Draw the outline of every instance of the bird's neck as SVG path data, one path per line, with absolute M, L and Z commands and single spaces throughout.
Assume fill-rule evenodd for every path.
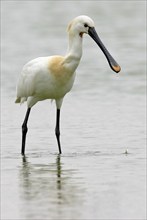
M 73 71 L 75 71 L 80 61 L 82 54 L 82 37 L 78 35 L 73 35 L 69 34 L 69 43 L 67 52 L 65 58 L 66 63 L 67 63 L 69 68 L 73 69 Z

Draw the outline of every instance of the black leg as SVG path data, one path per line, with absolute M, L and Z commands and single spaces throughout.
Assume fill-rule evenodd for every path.
M 24 155 L 25 153 L 25 149 L 26 135 L 28 130 L 27 125 L 28 120 L 31 108 L 28 108 L 26 114 L 24 121 L 22 125 L 22 145 L 21 154 Z
M 57 140 L 59 150 L 59 154 L 63 153 L 61 151 L 60 138 L 60 109 L 57 109 L 56 121 L 56 125 L 55 132 Z

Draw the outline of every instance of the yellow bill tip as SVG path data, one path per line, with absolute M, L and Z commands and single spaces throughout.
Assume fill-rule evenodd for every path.
M 118 64 L 117 66 L 112 66 L 113 70 L 117 73 L 120 72 L 121 68 Z

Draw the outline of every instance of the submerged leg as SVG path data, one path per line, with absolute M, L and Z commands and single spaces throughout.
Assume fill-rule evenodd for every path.
M 25 149 L 26 135 L 28 130 L 27 125 L 28 120 L 31 108 L 28 108 L 26 114 L 24 121 L 22 125 L 22 145 L 21 154 L 24 155 L 25 153 Z
M 61 150 L 60 137 L 60 109 L 57 109 L 56 120 L 56 125 L 55 132 L 57 140 L 59 150 L 59 154 L 63 153 L 62 152 Z

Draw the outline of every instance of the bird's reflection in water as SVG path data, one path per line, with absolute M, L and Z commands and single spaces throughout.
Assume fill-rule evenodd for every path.
M 41 219 L 45 219 L 48 217 L 52 218 L 56 217 L 58 219 L 59 215 L 61 216 L 64 209 L 68 207 L 69 208 L 73 207 L 75 203 L 77 206 L 80 198 L 81 201 L 81 194 L 79 197 L 78 193 L 80 191 L 78 187 L 74 185 L 73 180 L 71 181 L 74 171 L 69 169 L 64 169 L 64 165 L 61 161 L 61 157 L 60 155 L 50 158 L 52 161 L 54 158 L 54 162 L 47 164 L 43 162 L 39 164 L 37 163 L 32 163 L 28 162 L 28 158 L 24 157 L 22 159 L 22 166 L 20 169 L 20 193 L 22 204 L 22 210 L 24 213 L 26 219 L 31 218 L 35 219 L 35 215 L 36 217 Z
M 47 186 L 51 186 L 49 185 L 54 182 L 53 187 L 54 189 L 55 185 L 55 181 L 56 183 L 56 188 L 57 190 L 61 190 L 62 188 L 62 173 L 61 156 L 59 155 L 57 155 L 55 163 L 54 162 L 49 164 L 30 164 L 32 163 L 28 162 L 28 158 L 24 156 L 22 158 L 22 166 L 23 164 L 21 171 L 21 178 L 23 181 L 22 183 L 21 181 L 23 187 L 27 187 L 28 188 L 23 188 L 28 191 L 29 187 L 33 185 L 34 185 L 33 189 L 29 192 L 32 193 L 33 193 L 34 189 L 36 191 L 34 187 L 38 187 L 37 186 L 42 188 L 42 184 L 45 188 L 44 184 L 47 184 Z M 23 176 L 23 180 L 22 178 Z M 55 180 L 56 178 L 56 182 Z M 49 188 L 50 190 L 50 187 Z
M 58 155 L 56 160 L 57 170 L 57 186 L 58 190 L 61 190 L 61 170 L 62 172 L 61 160 L 60 162 L 61 158 L 60 155 Z

